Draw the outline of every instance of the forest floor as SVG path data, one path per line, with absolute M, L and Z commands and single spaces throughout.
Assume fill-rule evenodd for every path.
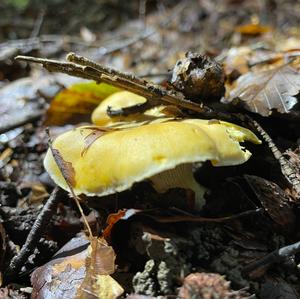
M 75 1 L 51 0 L 39 2 L 30 1 L 5 1 L 1 3 L 0 40 L 0 298 L 165 298 L 253 298 L 272 299 L 277 298 L 300 299 L 300 233 L 300 107 L 299 102 L 300 80 L 300 3 L 288 0 L 244 1 L 240 0 L 138 1 Z M 148 180 L 138 183 L 128 190 L 102 197 L 79 196 L 84 218 L 69 192 L 59 189 L 44 169 L 43 162 L 49 144 L 48 127 L 52 138 L 66 131 L 90 122 L 92 111 L 111 91 L 82 78 L 45 70 L 42 65 L 14 59 L 17 55 L 54 59 L 63 62 L 70 51 L 118 71 L 118 76 L 106 79 L 113 85 L 120 86 L 114 82 L 126 77 L 129 84 L 135 83 L 124 74 L 129 73 L 158 85 L 158 91 L 177 89 L 170 96 L 183 118 L 217 118 L 230 121 L 251 130 L 262 140 L 262 144 L 244 144 L 253 155 L 244 165 L 214 168 L 208 161 L 194 172 L 195 179 L 207 187 L 206 204 L 201 211 L 196 211 L 191 204 L 191 194 L 182 189 L 171 189 L 163 194 L 157 193 Z M 181 104 L 177 92 L 187 100 L 195 100 L 185 89 L 180 90 L 174 83 L 174 67 L 180 58 L 183 62 L 187 52 L 198 53 L 217 64 L 222 78 L 221 94 L 213 95 L 210 78 L 206 78 L 198 108 L 188 109 Z M 140 80 L 136 90 L 155 95 L 156 85 L 147 85 Z M 99 238 L 95 244 L 86 236 L 85 217 L 94 236 Z M 102 271 L 95 269 L 99 261 Z M 98 255 L 90 254 L 89 248 Z

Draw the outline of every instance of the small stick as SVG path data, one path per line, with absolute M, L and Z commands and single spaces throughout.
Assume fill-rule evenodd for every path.
M 300 182 L 294 170 L 290 165 L 289 162 L 283 155 L 275 144 L 272 139 L 266 131 L 262 128 L 258 122 L 251 118 L 251 117 L 247 116 L 247 117 L 256 129 L 260 134 L 264 140 L 268 145 L 274 156 L 278 161 L 280 165 L 282 173 L 286 179 L 291 185 L 297 194 L 297 197 L 300 197 Z
M 167 223 L 188 222 L 204 222 L 221 223 L 234 220 L 237 219 L 243 218 L 243 217 L 255 215 L 263 212 L 263 208 L 258 208 L 254 210 L 249 210 L 235 215 L 217 218 L 210 218 L 188 214 L 171 216 L 170 215 L 166 216 L 162 216 L 156 215 L 151 216 L 151 214 L 147 214 L 147 212 L 143 213 L 144 212 L 141 213 L 151 218 L 160 223 Z
M 286 259 L 299 252 L 300 252 L 300 241 L 293 244 L 283 247 L 279 249 L 275 250 L 264 257 L 258 260 L 251 263 L 244 267 L 243 272 L 244 274 L 248 274 L 257 269 L 262 267 L 266 267 L 276 263 L 280 263 L 285 261 Z
M 39 214 L 34 223 L 28 235 L 25 243 L 20 250 L 17 255 L 13 257 L 6 271 L 7 278 L 10 278 L 17 274 L 20 270 L 40 239 L 43 232 L 45 228 L 49 222 L 53 214 L 55 209 L 61 198 L 60 193 L 61 189 L 56 186 L 48 199 L 42 210 Z

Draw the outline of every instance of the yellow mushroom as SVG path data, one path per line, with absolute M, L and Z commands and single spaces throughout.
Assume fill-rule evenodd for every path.
M 217 120 L 188 119 L 182 121 L 182 122 L 196 125 L 203 129 L 209 137 L 213 139 L 217 147 L 219 154 L 219 159 L 211 161 L 214 166 L 228 166 L 241 164 L 250 158 L 251 154 L 248 150 L 244 149 L 238 142 L 249 141 L 256 144 L 260 144 L 261 142 L 254 133 L 249 130 L 231 123 L 226 122 Z
M 121 91 L 113 94 L 104 99 L 93 112 L 91 118 L 92 122 L 96 125 L 101 126 L 128 127 L 144 124 L 150 122 L 155 121 L 159 122 L 172 119 L 173 117 L 168 116 L 163 112 L 166 106 L 162 105 L 154 107 L 148 110 L 143 113 L 137 113 L 126 116 L 110 116 L 106 113 L 109 108 L 113 110 L 120 110 L 124 108 L 132 107 L 137 105 L 146 104 L 147 99 L 143 97 L 128 91 Z
M 185 120 L 183 121 L 169 121 L 161 123 L 154 123 L 122 130 L 107 132 L 92 142 L 87 149 L 87 140 L 96 129 L 89 127 L 83 127 L 72 130 L 57 137 L 53 143 L 53 148 L 57 150 L 65 161 L 71 163 L 74 171 L 73 189 L 76 194 L 81 194 L 103 196 L 129 189 L 134 183 L 149 179 L 158 192 L 164 192 L 171 188 L 179 187 L 193 190 L 195 194 L 196 206 L 199 210 L 203 206 L 205 189 L 195 181 L 192 171 L 192 163 L 201 163 L 209 160 L 215 165 L 234 165 L 243 163 L 248 160 L 251 154 L 239 145 L 240 141 L 248 140 L 259 144 L 257 137 L 249 130 L 226 123 L 209 124 L 209 121 L 193 120 Z M 68 187 L 55 162 L 50 150 L 48 150 L 44 162 L 45 167 L 52 179 L 61 187 L 68 191 Z

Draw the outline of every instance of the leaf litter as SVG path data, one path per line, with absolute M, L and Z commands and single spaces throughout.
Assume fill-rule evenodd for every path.
M 249 72 L 239 77 L 234 88 L 230 90 L 228 95 L 224 98 L 223 102 L 228 103 L 238 99 L 242 106 L 249 111 L 257 113 L 263 116 L 269 116 L 275 110 L 280 113 L 288 113 L 298 102 L 296 96 L 299 92 L 300 88 L 300 75 L 298 71 L 288 63 L 284 65 L 266 70 L 261 70 Z
M 299 240 L 299 234 L 294 228 L 298 220 L 297 206 L 299 199 L 282 172 L 278 162 L 266 145 L 252 150 L 253 155 L 249 162 L 241 167 L 213 170 L 207 164 L 204 171 L 194 173 L 211 190 L 204 210 L 199 214 L 188 209 L 185 191 L 173 190 L 159 196 L 146 181 L 129 190 L 104 199 L 81 197 L 80 202 L 85 215 L 96 209 L 99 214 L 97 235 L 104 233 L 109 245 L 101 238 L 91 237 L 92 248 L 87 249 L 89 240 L 85 240 L 85 254 L 80 261 L 62 256 L 60 262 L 48 265 L 51 241 L 55 240 L 61 246 L 76 233 L 67 230 L 68 224 L 76 221 L 69 215 L 68 208 L 80 217 L 77 210 L 66 197 L 58 206 L 59 214 L 53 217 L 61 224 L 60 233 L 50 233 L 52 223 L 45 230 L 44 250 L 39 244 L 22 271 L 11 281 L 28 285 L 28 271 L 39 265 L 32 276 L 33 296 L 68 298 L 115 298 L 131 294 L 129 298 L 154 298 L 158 296 L 177 296 L 178 288 L 192 290 L 198 297 L 204 289 L 197 286 L 209 281 L 206 277 L 224 275 L 231 284 L 233 298 L 245 298 L 254 293 L 260 298 L 273 298 L 277 296 L 299 298 L 299 255 L 294 255 L 289 268 L 272 262 L 270 267 L 259 267 L 249 276 L 243 274 L 243 269 L 261 259 L 269 253 Z M 145 16 L 151 34 L 138 36 L 136 32 L 145 32 L 143 22 L 129 22 L 117 30 L 99 34 L 95 28 L 87 27 L 90 33 L 80 28 L 85 36 L 83 41 L 71 36 L 57 39 L 53 47 L 45 42 L 47 36 L 38 36 L 39 46 L 26 39 L 28 51 L 17 41 L 22 53 L 47 57 L 47 47 L 57 57 L 66 49 L 70 49 L 103 64 L 130 71 L 137 75 L 143 74 L 167 87 L 167 82 L 160 79 L 171 79 L 169 70 L 190 50 L 214 56 L 224 63 L 223 68 L 227 76 L 228 99 L 226 105 L 214 100 L 208 104 L 218 111 L 226 114 L 247 127 L 247 118 L 242 117 L 248 110 L 269 134 L 287 159 L 295 175 L 299 175 L 299 154 L 297 150 L 300 136 L 297 123 L 288 117 L 298 110 L 298 69 L 297 60 L 287 64 L 285 59 L 294 59 L 300 46 L 293 27 L 300 19 L 296 12 L 295 3 L 286 0 L 283 6 L 272 11 L 278 16 L 267 23 L 260 23 L 257 16 L 262 12 L 269 15 L 258 3 L 214 3 L 190 1 L 188 6 L 180 5 L 174 9 L 175 17 L 161 22 L 166 16 L 161 6 L 156 14 Z M 69 124 L 78 125 L 82 122 L 90 122 L 90 113 L 104 96 L 97 96 L 95 90 L 103 85 L 83 83 L 82 87 L 64 90 L 48 105 L 50 98 L 42 86 L 29 96 L 24 107 L 29 111 L 24 121 L 19 122 L 18 108 L 7 109 L 6 113 L 13 122 L 9 127 L 5 121 L 0 147 L 1 159 L 1 220 L 4 228 L 2 236 L 6 249 L 1 252 L 3 263 L 1 270 L 5 285 L 7 264 L 26 238 L 21 223 L 13 223 L 17 219 L 30 229 L 30 224 L 39 210 L 33 206 L 29 209 L 32 195 L 36 199 L 36 184 L 24 184 L 23 173 L 43 184 L 49 193 L 54 186 L 41 168 L 41 159 L 47 146 L 41 119 L 45 117 L 45 110 L 49 108 L 46 120 L 53 131 Z M 38 70 L 18 64 L 19 75 L 10 66 L 10 56 L 5 54 L 4 69 L 0 60 L 0 75 L 9 78 Z M 28 290 L 1 288 L 1 294 L 20 296 L 28 297 Z M 107 133 L 101 129 L 87 138 L 84 152 L 90 148 L 95 140 Z M 72 183 L 72 167 L 65 161 L 60 161 L 64 173 L 69 173 L 66 180 Z M 31 111 L 36 111 L 35 97 L 39 98 L 40 115 L 32 119 Z M 243 51 L 233 54 L 231 61 L 225 53 L 243 46 Z M 16 103 L 5 99 L 4 108 Z M 43 31 L 50 28 L 46 17 Z M 15 133 L 7 130 L 15 127 L 21 130 Z M 213 294 L 214 289 L 209 285 L 207 294 Z M 222 222 L 209 222 L 204 219 L 218 219 Z M 45 274 L 39 271 L 44 267 L 49 267 Z M 237 98 L 241 105 L 233 106 Z M 245 287 L 249 288 L 244 292 L 237 292 Z M 226 292 L 232 292 L 226 283 Z M 81 283 L 86 292 L 78 288 Z M 46 76 L 45 72 L 39 72 L 41 77 Z M 46 197 L 44 192 L 38 202 Z M 110 269 L 107 273 L 98 269 Z M 63 88 L 57 84 L 55 90 Z M 101 22 L 104 27 L 111 25 Z M 221 219 L 230 219 L 224 223 Z

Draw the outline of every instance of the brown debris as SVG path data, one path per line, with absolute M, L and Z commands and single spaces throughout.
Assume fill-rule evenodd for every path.
M 249 184 L 267 213 L 272 219 L 280 228 L 285 233 L 293 234 L 296 226 L 296 216 L 294 212 L 294 208 L 292 203 L 292 199 L 288 195 L 288 194 L 281 189 L 278 185 L 265 179 L 256 176 L 246 175 L 245 174 L 245 178 Z
M 224 83 L 225 77 L 222 67 L 214 60 L 205 55 L 201 55 L 196 53 L 187 52 L 184 59 L 178 60 L 174 68 L 171 83 L 174 87 L 185 95 L 189 99 L 198 102 L 210 103 L 214 100 L 219 100 L 224 95 L 225 91 Z
M 121 1 L 93 1 L 89 3 L 68 0 L 44 2 L 11 0 L 1 3 L 0 38 L 0 94 L 7 90 L 0 101 L 4 115 L 0 121 L 0 267 L 5 282 L 0 292 L 0 298 L 28 298 L 30 291 L 29 275 L 33 268 L 40 267 L 32 276 L 33 298 L 74 298 L 77 288 L 81 283 L 88 292 L 80 291 L 79 298 L 116 298 L 125 289 L 122 298 L 145 299 L 178 297 L 178 287 L 187 297 L 192 291 L 196 298 L 205 293 L 210 299 L 215 287 L 229 298 L 248 298 L 246 292 L 236 290 L 245 287 L 262 299 L 286 298 L 299 299 L 299 234 L 296 229 L 299 223 L 299 114 L 298 73 L 300 4 L 290 0 L 258 1 L 207 0 L 171 1 L 135 1 L 126 4 Z M 255 126 L 268 145 L 250 149 L 253 157 L 241 167 L 218 168 L 211 171 L 212 165 L 204 163 L 200 172 L 195 171 L 195 178 L 211 191 L 206 193 L 207 204 L 201 213 L 194 211 L 187 201 L 188 195 L 179 188 L 158 195 L 149 182 L 134 185 L 130 190 L 102 198 L 81 196 L 82 212 L 89 217 L 81 217 L 75 205 L 65 194 L 50 225 L 44 227 L 43 238 L 22 265 L 21 274 L 12 279 L 13 290 L 7 283 L 7 266 L 25 242 L 27 235 L 40 212 L 43 198 L 56 187 L 43 170 L 42 162 L 47 146 L 44 124 L 45 112 L 50 106 L 47 123 L 61 127 L 50 127 L 52 134 L 75 127 L 69 124 L 90 121 L 90 112 L 103 97 L 95 92 L 101 85 L 93 82 L 95 89 L 64 90 L 53 100 L 57 92 L 70 85 L 69 80 L 59 80 L 57 74 L 50 74 L 35 65 L 12 61 L 15 54 L 50 58 L 42 61 L 50 71 L 60 71 L 83 78 L 110 83 L 147 97 L 147 105 L 121 110 L 108 109 L 111 114 L 133 114 L 160 104 L 168 105 L 164 111 L 182 118 L 190 116 L 210 118 L 209 125 L 225 119 L 243 126 L 250 125 L 247 116 L 255 112 L 254 103 L 259 111 L 252 117 L 262 125 Z M 48 263 L 52 253 L 82 229 L 82 221 L 93 225 L 93 236 L 104 235 L 116 253 L 117 270 L 112 274 L 95 275 L 94 263 L 106 257 L 103 243 L 88 254 L 85 244 L 67 249 Z M 245 102 L 241 94 L 228 105 L 217 102 L 223 90 L 222 67 L 226 75 L 226 84 L 231 95 L 238 90 L 257 98 Z M 170 84 L 173 66 L 180 60 L 189 60 L 185 65 L 188 71 L 177 74 L 178 87 L 174 89 Z M 100 130 L 86 138 L 86 149 L 106 131 Z M 73 54 L 68 56 L 69 62 L 59 62 L 67 52 L 79 53 L 89 59 Z M 81 259 L 74 258 L 79 246 L 86 252 Z M 12 5 L 23 1 L 24 8 L 6 8 L 8 2 Z M 297 85 L 292 88 L 286 81 L 290 79 Z M 67 180 L 72 189 L 72 174 Z M 216 57 L 222 68 L 212 59 L 207 57 Z M 201 104 L 189 102 L 193 98 Z M 197 72 L 190 71 L 193 64 Z M 153 82 L 142 80 L 150 77 Z M 204 283 L 212 283 L 203 289 Z M 60 73 L 65 78 L 73 78 Z M 8 81 L 26 77 L 18 81 Z M 204 71 L 204 84 L 201 76 Z

